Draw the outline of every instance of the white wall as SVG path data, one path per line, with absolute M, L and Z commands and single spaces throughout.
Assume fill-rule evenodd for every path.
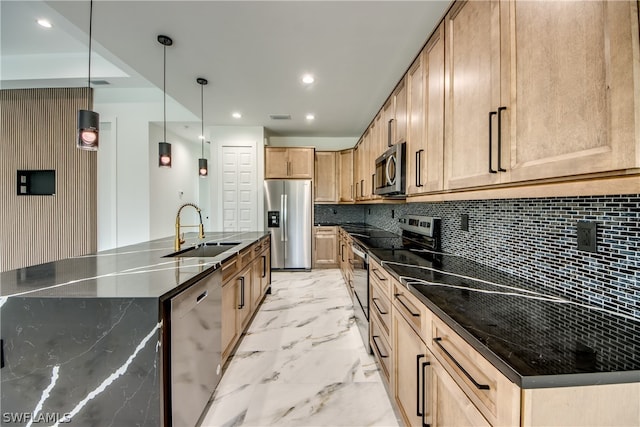
M 282 147 L 301 146 L 314 147 L 318 150 L 329 151 L 335 151 L 344 149 L 353 148 L 358 141 L 358 137 L 282 137 L 272 136 L 267 138 L 269 146 Z
M 214 185 L 222 182 L 221 155 L 223 146 L 249 146 L 256 150 L 256 163 L 257 171 L 256 175 L 257 197 L 257 230 L 264 230 L 264 196 L 263 192 L 264 170 L 264 128 L 259 126 L 216 126 L 208 128 L 211 143 L 210 180 L 209 184 L 211 197 L 209 225 L 213 231 L 219 231 L 223 229 L 222 216 L 222 196 L 221 185 Z
M 199 188 L 198 159 L 201 155 L 200 148 L 197 142 L 187 141 L 167 130 L 167 140 L 171 143 L 172 157 L 172 168 L 158 167 L 158 142 L 163 140 L 163 127 L 150 123 L 149 128 L 148 156 L 150 181 L 149 186 L 150 204 L 149 221 L 149 239 L 155 239 L 175 235 L 175 217 L 180 206 L 185 203 L 193 203 L 199 206 Z M 194 208 L 186 207 L 181 214 L 181 225 L 191 225 L 198 224 L 198 216 Z M 196 232 L 197 228 L 184 228 L 184 232 Z
M 149 149 L 150 140 L 149 129 L 150 122 L 163 122 L 163 98 L 162 91 L 158 89 L 106 89 L 94 91 L 94 110 L 100 114 L 101 123 L 110 123 L 110 143 L 101 143 L 98 153 L 98 163 L 104 166 L 98 170 L 98 195 L 99 227 L 103 227 L 99 233 L 98 248 L 102 250 L 150 240 L 150 172 Z M 167 96 L 167 116 L 170 120 L 199 122 L 198 118 Z

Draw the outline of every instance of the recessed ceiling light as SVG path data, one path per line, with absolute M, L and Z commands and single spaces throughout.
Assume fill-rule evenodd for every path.
M 238 119 L 240 119 L 242 116 L 242 114 L 238 112 L 234 112 L 233 114 L 232 112 L 232 117 Z
M 314 120 L 315 118 L 316 117 L 312 114 L 307 114 L 306 117 L 307 120 Z
M 52 28 L 52 24 L 46 19 L 38 19 L 37 22 L 39 25 L 45 28 Z
M 315 81 L 314 77 L 310 74 L 304 74 L 302 78 L 302 82 L 306 84 L 310 84 L 314 82 Z

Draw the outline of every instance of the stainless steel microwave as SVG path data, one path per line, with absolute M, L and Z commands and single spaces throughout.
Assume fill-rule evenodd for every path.
M 387 150 L 381 156 L 377 158 L 375 164 L 374 187 L 374 193 L 378 195 L 391 196 L 405 195 L 406 167 L 406 143 L 402 142 L 394 145 Z

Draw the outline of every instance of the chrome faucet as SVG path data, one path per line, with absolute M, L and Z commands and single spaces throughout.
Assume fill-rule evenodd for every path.
M 183 243 L 186 241 L 180 237 L 180 227 L 199 227 L 199 233 L 198 237 L 203 240 L 204 236 L 203 222 L 202 223 L 201 209 L 192 203 L 184 203 L 178 210 L 176 217 L 175 227 L 176 231 L 174 246 L 176 252 L 180 250 Z M 199 225 L 180 225 L 180 214 L 183 208 L 188 206 L 195 208 L 199 216 Z

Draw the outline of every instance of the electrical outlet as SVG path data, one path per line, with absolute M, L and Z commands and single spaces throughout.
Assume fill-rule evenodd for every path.
M 461 214 L 460 219 L 460 230 L 463 231 L 469 231 L 469 215 L 467 214 Z
M 577 250 L 584 251 L 596 253 L 597 251 L 596 237 L 597 227 L 595 222 L 579 221 L 577 224 Z

